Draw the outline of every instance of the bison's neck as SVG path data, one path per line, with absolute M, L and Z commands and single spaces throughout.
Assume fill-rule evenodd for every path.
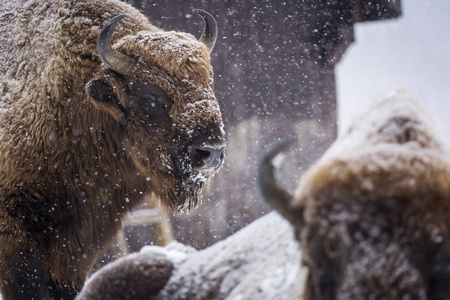
M 85 86 L 89 78 L 71 78 L 66 76 L 63 81 L 56 79 L 51 89 L 43 87 L 36 91 L 32 104 L 23 102 L 24 107 L 21 112 L 18 102 L 14 108 L 14 113 L 1 115 L 6 118 L 0 121 L 0 152 L 7 154 L 7 159 L 0 159 L 0 180 L 3 195 L 20 193 L 25 198 L 50 207 L 57 203 L 58 209 L 65 210 L 64 204 L 82 208 L 85 202 L 94 207 L 109 207 L 104 209 L 112 215 L 126 212 L 134 206 L 148 189 L 145 179 L 141 177 L 124 149 L 121 138 L 124 133 L 119 124 L 106 114 L 96 109 L 87 99 L 85 92 Z M 67 211 L 62 217 L 67 218 L 78 213 L 76 209 Z
M 120 142 L 116 139 L 121 133 L 118 124 L 93 108 L 88 102 L 82 104 L 91 111 L 76 111 L 72 106 L 71 112 L 60 113 L 65 116 L 49 124 L 47 129 L 61 127 L 57 139 L 44 139 L 41 147 L 47 158 L 38 176 L 39 180 L 32 182 L 27 186 L 28 192 L 41 191 L 40 184 L 46 184 L 46 193 L 41 200 L 42 212 L 49 211 L 49 221 L 42 224 L 48 227 L 50 221 L 54 228 L 54 232 L 46 235 L 55 250 L 46 261 L 54 262 L 50 268 L 57 278 L 69 284 L 75 278 L 77 286 L 81 284 L 86 272 L 94 262 L 97 256 L 92 254 L 106 248 L 120 228 L 122 216 L 140 202 L 147 190 L 144 179 L 141 179 Z M 76 259 L 77 268 L 73 268 L 72 259 Z M 62 106 L 60 110 L 66 110 L 68 106 Z M 72 99 L 81 103 L 83 99 Z M 64 235 L 65 239 L 57 238 Z M 69 274 L 64 270 L 70 270 Z
M 59 120 L 54 126 L 64 126 L 63 133 L 59 138 L 60 144 L 56 148 L 48 147 L 57 161 L 62 156 L 66 158 L 64 165 L 59 166 L 57 172 L 64 183 L 70 189 L 72 194 L 78 194 L 80 198 L 86 197 L 89 201 L 117 206 L 119 210 L 128 209 L 148 190 L 144 180 L 134 165 L 125 149 L 123 142 L 124 132 L 120 125 L 109 116 L 95 109 L 89 102 L 79 99 L 82 107 L 71 115 L 67 113 L 64 119 Z M 60 151 L 61 155 L 55 156 L 54 151 Z M 52 163 L 47 167 L 52 168 Z

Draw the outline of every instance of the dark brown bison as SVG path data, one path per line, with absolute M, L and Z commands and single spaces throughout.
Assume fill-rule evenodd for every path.
M 271 161 L 277 153 L 286 148 L 286 144 L 280 146 L 267 156 L 260 170 L 260 182 L 267 200 L 287 219 L 295 226 L 297 238 L 304 252 L 303 261 L 309 271 L 304 299 L 450 299 L 450 164 L 448 147 L 426 117 L 423 109 L 404 95 L 399 94 L 382 102 L 354 124 L 301 179 L 294 198 L 275 182 Z
M 203 184 L 219 167 L 223 158 L 224 134 L 220 111 L 213 90 L 213 75 L 210 63 L 210 52 L 215 44 L 217 27 L 213 18 L 205 11 L 195 11 L 205 19 L 205 31 L 199 41 L 189 34 L 162 30 L 154 26 L 139 12 L 123 2 L 112 0 L 34 0 L 28 1 L 13 0 L 0 2 L 0 290 L 6 299 L 20 299 L 73 298 L 81 287 L 88 271 L 100 253 L 109 243 L 121 226 L 123 215 L 139 203 L 145 193 L 154 193 L 166 204 L 175 208 L 195 205 Z

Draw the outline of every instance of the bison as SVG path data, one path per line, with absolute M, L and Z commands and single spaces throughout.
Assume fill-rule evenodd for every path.
M 98 256 L 120 229 L 123 216 L 140 202 L 145 194 L 153 193 L 169 206 L 178 209 L 195 205 L 203 185 L 219 168 L 224 157 L 225 137 L 220 110 L 213 91 L 213 75 L 209 56 L 217 37 L 217 26 L 212 16 L 202 10 L 195 10 L 205 21 L 205 29 L 199 41 L 190 34 L 163 30 L 151 24 L 144 15 L 127 4 L 116 0 L 12 0 L 0 2 L 0 267 L 0 289 L 5 299 L 72 299 L 83 284 L 86 275 Z
M 419 105 L 403 93 L 399 93 L 380 103 L 354 123 L 335 143 L 301 178 L 294 197 L 275 182 L 272 161 L 279 152 L 287 148 L 288 143 L 283 144 L 273 150 L 265 159 L 260 168 L 259 179 L 265 197 L 296 229 L 296 237 L 303 250 L 303 261 L 309 272 L 305 288 L 305 299 L 450 299 L 450 261 L 450 163 L 448 146 Z

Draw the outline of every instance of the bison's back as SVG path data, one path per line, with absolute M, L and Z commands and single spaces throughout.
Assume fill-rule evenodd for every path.
M 117 31 L 117 37 L 143 29 L 155 30 L 146 19 L 130 6 L 119 1 L 76 1 L 30 1 L 12 0 L 0 2 L 0 75 L 1 109 L 11 109 L 32 103 L 62 101 L 77 89 L 78 93 L 84 94 L 84 86 L 92 76 L 93 72 L 98 71 L 100 67 L 100 61 L 96 52 L 96 40 L 100 29 L 111 17 L 126 12 L 128 17 Z

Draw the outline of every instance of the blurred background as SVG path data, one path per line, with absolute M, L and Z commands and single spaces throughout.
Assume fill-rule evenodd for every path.
M 450 2 L 446 0 L 318 0 L 314 1 L 232 0 L 136 0 L 128 2 L 142 10 L 154 24 L 166 30 L 186 31 L 199 37 L 203 29 L 203 20 L 191 12 L 192 8 L 201 8 L 211 13 L 218 21 L 219 37 L 211 58 L 215 74 L 215 92 L 222 109 L 227 137 L 226 163 L 204 192 L 202 203 L 194 210 L 175 214 L 169 213 L 164 226 L 152 225 L 143 217 L 143 222 L 130 223 L 125 229 L 123 238 L 132 252 L 138 250 L 142 245 L 152 243 L 163 244 L 173 238 L 200 250 L 230 235 L 271 210 L 261 198 L 256 181 L 258 165 L 264 154 L 275 144 L 288 138 L 296 138 L 296 146 L 291 149 L 277 175 L 280 181 L 288 190 L 293 191 L 300 174 L 320 156 L 355 115 L 368 108 L 371 103 L 400 88 L 407 89 L 412 96 L 421 101 L 437 116 L 444 129 L 449 127 L 448 117 L 450 106 L 447 100 L 447 81 L 450 63 L 446 56 L 450 51 L 450 22 L 446 14 L 450 9 Z M 156 236 L 167 235 L 162 241 Z
M 446 15 L 450 10 L 450 1 L 442 0 L 425 1 L 415 0 L 401 0 L 401 17 L 381 22 L 371 22 L 359 23 L 354 26 L 355 41 L 347 50 L 336 68 L 337 80 L 338 117 L 340 130 L 345 128 L 354 115 L 367 108 L 371 102 L 381 98 L 398 89 L 405 89 L 415 98 L 423 103 L 437 119 L 446 137 L 450 137 L 450 95 L 449 91 L 450 81 L 450 20 Z

